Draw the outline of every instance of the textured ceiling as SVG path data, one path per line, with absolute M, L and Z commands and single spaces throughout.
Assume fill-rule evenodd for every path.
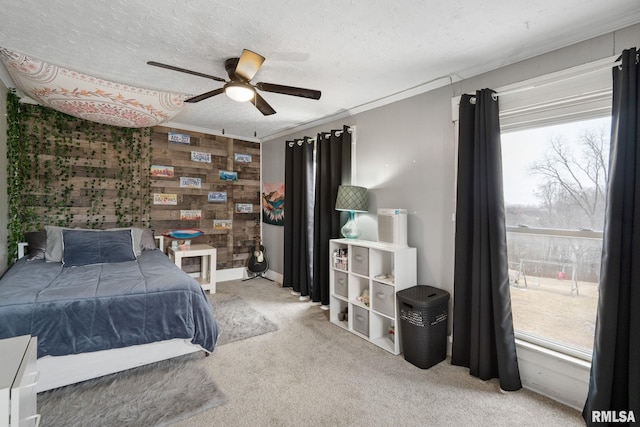
M 387 99 L 418 93 L 446 82 L 459 80 L 626 26 L 640 22 L 639 0 L 482 0 L 410 0 L 393 2 L 386 0 L 350 1 L 343 0 L 223 1 L 199 0 L 97 0 L 89 1 L 69 0 L 0 0 L 0 46 L 70 69 L 123 84 L 150 89 L 194 95 L 222 87 L 220 82 L 150 66 L 145 62 L 153 60 L 225 78 L 224 59 L 238 56 L 244 47 L 266 56 L 266 61 L 253 80 L 322 90 L 322 98 L 318 101 L 265 92 L 260 93 L 278 113 L 264 118 L 251 104 L 234 102 L 223 94 L 189 106 L 168 123 L 173 126 L 219 134 L 225 129 L 225 135 L 262 140 L 293 130 L 362 111 Z M 0 76 L 8 87 L 14 86 L 1 64 Z

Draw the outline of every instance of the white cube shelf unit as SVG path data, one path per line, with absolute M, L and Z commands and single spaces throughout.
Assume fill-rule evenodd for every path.
M 330 274 L 330 321 L 360 337 L 396 355 L 402 353 L 402 346 L 398 324 L 399 310 L 396 298 L 396 292 L 417 285 L 417 263 L 416 248 L 400 246 L 370 241 L 347 239 L 332 239 L 329 246 L 331 259 Z M 367 291 L 369 296 L 368 304 L 362 297 Z

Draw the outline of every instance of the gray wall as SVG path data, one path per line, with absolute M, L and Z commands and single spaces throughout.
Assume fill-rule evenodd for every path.
M 285 165 L 284 144 L 283 139 L 281 142 L 261 143 L 261 179 L 263 183 L 275 183 L 284 182 L 284 171 Z M 271 270 L 282 274 L 283 270 L 283 251 L 284 227 L 262 223 L 262 237 L 265 248 L 265 253 Z
M 2 82 L 0 82 L 0 277 L 7 268 L 7 248 L 8 232 L 7 228 L 8 222 L 8 211 L 7 206 L 8 202 L 7 189 L 7 160 L 6 151 L 7 131 L 6 102 L 8 91 Z
M 316 132 L 342 128 L 343 124 L 356 126 L 356 183 L 370 189 L 370 214 L 359 215 L 359 225 L 364 228 L 363 239 L 377 240 L 375 212 L 379 208 L 406 208 L 409 213 L 409 245 L 418 248 L 418 283 L 436 286 L 453 292 L 454 223 L 451 218 L 455 210 L 455 169 L 456 165 L 455 130 L 452 121 L 452 97 L 487 87 L 495 88 L 619 54 L 624 49 L 640 45 L 640 24 L 627 28 L 490 72 L 441 88 L 340 120 L 271 140 L 263 143 L 263 182 L 284 181 L 284 156 L 285 140 L 305 136 L 315 136 Z M 263 240 L 270 253 L 270 269 L 281 274 L 283 270 L 283 228 L 265 224 L 263 228 Z

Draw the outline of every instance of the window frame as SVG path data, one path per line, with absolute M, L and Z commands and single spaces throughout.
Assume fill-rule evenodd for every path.
M 495 89 L 500 100 L 500 109 L 501 133 L 544 127 L 594 118 L 601 118 L 611 114 L 612 96 L 612 88 L 607 89 L 598 79 L 607 74 L 611 78 L 611 69 L 615 64 L 617 55 L 596 61 L 501 87 Z M 515 339 L 590 363 L 593 353 L 520 331 L 514 330 Z M 507 233 L 515 233 L 531 235 L 602 240 L 604 232 L 579 229 L 564 229 L 506 226 Z M 457 170 L 459 123 L 459 107 L 461 96 L 454 96 L 452 100 L 452 117 L 455 143 L 454 190 L 457 186 Z M 557 87 L 562 87 L 565 82 L 579 92 L 572 97 L 565 92 L 557 92 Z M 528 96 L 535 100 L 529 109 L 521 104 Z M 516 102 L 502 102 L 510 97 L 519 97 Z M 549 99 L 546 103 L 539 100 L 548 95 Z M 589 84 L 595 84 L 595 90 L 589 90 Z M 519 115 L 524 119 L 519 123 L 517 119 Z M 455 211 L 451 217 L 455 222 Z M 503 118 L 508 118 L 504 125 Z M 454 207 L 456 204 L 454 191 Z

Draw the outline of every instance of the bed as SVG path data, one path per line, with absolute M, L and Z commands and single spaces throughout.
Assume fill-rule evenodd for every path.
M 0 278 L 0 338 L 27 335 L 38 336 L 38 370 L 40 374 L 37 388 L 39 392 L 200 350 L 210 353 L 214 350 L 218 330 L 211 305 L 198 282 L 174 265 L 162 251 L 141 242 L 140 229 L 90 230 L 64 229 L 59 227 L 46 227 L 46 242 L 43 256 L 34 256 L 35 251 L 31 248 L 31 256 L 23 256 Z M 20 253 L 28 245 L 20 244 Z M 163 248 L 161 235 L 158 240 Z

